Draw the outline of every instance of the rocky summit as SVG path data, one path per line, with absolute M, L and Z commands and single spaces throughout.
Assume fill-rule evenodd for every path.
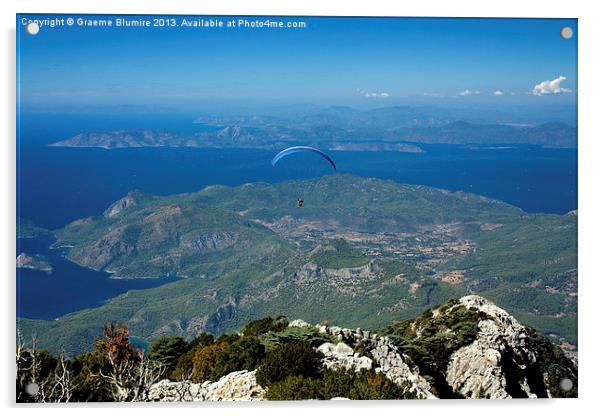
M 479 320 L 478 325 L 479 330 L 476 338 L 472 343 L 457 350 L 452 354 L 445 375 L 447 381 L 454 391 L 466 397 L 477 398 L 482 394 L 492 398 L 511 398 L 511 389 L 516 389 L 516 393 L 532 398 L 538 397 L 537 388 L 542 387 L 538 380 L 530 379 L 529 374 L 525 370 L 537 364 L 537 353 L 530 349 L 527 341 L 528 335 L 525 327 L 505 311 L 477 296 L 468 296 L 460 299 L 459 305 L 482 312 L 486 315 L 485 319 Z M 548 391 L 540 391 L 543 395 L 548 396 Z M 519 376 L 515 378 L 510 375 Z
M 294 330 L 304 331 L 330 341 L 318 343 L 313 349 L 321 353 L 323 371 L 344 371 L 350 373 L 370 372 L 383 375 L 401 389 L 404 398 L 428 399 L 445 398 L 495 398 L 499 399 L 524 398 L 577 397 L 577 367 L 558 347 L 532 329 L 523 325 L 507 312 L 480 296 L 471 295 L 456 299 L 427 311 L 419 318 L 393 324 L 381 331 L 367 331 L 360 328 L 350 329 L 324 324 L 312 325 L 301 320 L 291 321 L 284 333 Z M 262 387 L 256 380 L 256 370 L 231 372 L 214 382 L 193 383 L 189 381 L 176 381 L 162 380 L 151 387 L 148 399 L 154 401 L 211 401 L 234 400 L 265 400 L 271 386 Z

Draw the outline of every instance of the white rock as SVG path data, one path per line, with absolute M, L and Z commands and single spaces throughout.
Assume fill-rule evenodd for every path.
M 334 351 L 335 345 L 327 342 L 328 343 L 321 344 L 317 349 L 325 355 L 332 355 L 333 351 Z
M 507 312 L 479 296 L 473 295 L 460 298 L 458 303 L 468 308 L 473 308 L 487 315 L 487 319 L 481 319 L 478 323 L 479 331 L 476 338 L 472 343 L 457 350 L 451 355 L 446 372 L 446 380 L 454 391 L 468 398 L 488 397 L 493 398 L 512 398 L 506 390 L 507 380 L 501 365 L 502 357 L 506 354 L 512 354 L 510 360 L 518 368 L 524 368 L 528 365 L 535 363 L 536 357 L 535 352 L 530 350 L 526 343 L 527 335 L 526 328 Z M 534 396 L 526 379 L 524 380 L 514 380 L 528 397 Z M 453 306 L 447 313 L 453 312 Z
M 339 342 L 335 347 L 335 349 L 334 353 L 340 356 L 353 356 L 353 349 L 344 343 L 343 342 Z
M 372 368 L 372 361 L 370 358 L 363 356 L 356 358 L 355 365 L 356 369 L 360 370 L 364 369 L 369 370 Z
M 231 373 L 221 378 L 217 382 L 209 384 L 205 388 L 205 400 L 210 401 L 249 401 L 262 400 L 265 393 L 264 389 L 256 383 L 255 371 L 251 372 L 244 370 Z
M 221 378 L 216 382 L 207 381 L 201 384 L 193 383 L 191 381 L 173 382 L 167 380 L 163 380 L 151 386 L 149 394 L 149 401 L 156 401 L 172 402 L 177 401 L 250 401 L 263 400 L 265 391 L 261 386 L 257 384 L 255 376 L 256 371 L 250 371 L 244 370 L 227 374 Z
M 371 358 L 354 353 L 353 348 L 362 342 L 374 358 L 377 363 L 374 369 L 376 373 L 382 373 L 396 384 L 405 386 L 410 385 L 410 392 L 414 393 L 417 397 L 431 399 L 436 398 L 431 392 L 431 386 L 419 373 L 417 368 L 408 366 L 406 362 L 409 359 L 399 352 L 393 343 L 386 337 L 380 337 L 373 333 L 359 329 L 353 330 L 336 327 L 324 327 L 324 331 L 330 335 L 337 335 L 345 341 L 337 344 L 328 343 L 322 344 L 318 348 L 325 356 L 323 363 L 326 368 L 335 368 L 352 369 L 359 372 L 363 369 L 371 370 L 375 364 Z
M 296 319 L 298 320 L 292 320 L 294 321 L 290 322 L 288 326 L 291 327 L 307 327 L 311 326 L 310 324 L 300 319 Z

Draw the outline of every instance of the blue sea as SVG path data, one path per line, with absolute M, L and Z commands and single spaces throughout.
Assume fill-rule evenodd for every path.
M 243 149 L 145 148 L 133 149 L 55 148 L 47 145 L 85 131 L 110 131 L 123 128 L 144 128 L 189 133 L 213 127 L 192 124 L 193 114 L 150 116 L 141 115 L 102 116 L 29 115 L 21 118 L 18 128 L 20 138 L 17 149 L 17 215 L 31 220 L 37 225 L 51 229 L 59 228 L 78 218 L 100 214 L 107 206 L 133 189 L 155 194 L 169 194 L 197 191 L 210 184 L 237 185 L 250 182 L 262 181 L 271 183 L 300 178 L 310 178 L 329 173 L 328 169 L 314 159 L 301 156 L 288 164 L 271 165 L 272 151 Z M 427 185 L 452 190 L 461 190 L 499 199 L 519 207 L 527 212 L 564 213 L 577 208 L 577 149 L 548 149 L 527 146 L 474 148 L 454 146 L 433 145 L 424 147 L 424 153 L 372 152 L 330 152 L 337 163 L 339 172 L 393 180 L 402 183 Z M 18 316 L 50 320 L 68 312 L 97 305 L 127 290 L 154 286 L 177 278 L 114 281 L 107 275 L 78 267 L 64 260 L 60 252 L 49 249 L 50 241 L 42 239 L 19 240 L 18 251 L 46 254 L 56 266 L 53 274 L 20 269 L 18 275 Z
M 49 273 L 28 269 L 17 269 L 17 316 L 38 319 L 53 319 L 70 312 L 89 307 L 99 306 L 114 297 L 129 290 L 154 287 L 177 280 L 177 276 L 167 276 L 156 279 L 111 279 L 109 274 L 81 267 L 65 259 L 65 249 L 53 249 L 49 247 L 55 240 L 52 236 L 18 239 L 17 246 L 17 255 L 22 252 L 44 255 L 53 266 L 53 272 Z

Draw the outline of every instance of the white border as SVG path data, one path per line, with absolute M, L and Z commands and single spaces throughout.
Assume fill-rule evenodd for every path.
M 2 406 L 12 407 L 8 412 L 19 411 L 14 406 L 14 350 L 15 172 L 15 55 L 15 12 L 180 14 L 269 15 L 424 16 L 467 17 L 579 17 L 579 263 L 579 400 L 519 401 L 446 401 L 423 403 L 382 403 L 366 402 L 306 403 L 254 405 L 224 405 L 171 407 L 170 412 L 224 414 L 239 413 L 269 415 L 300 415 L 308 413 L 328 413 L 363 414 L 367 412 L 437 414 L 475 413 L 493 415 L 529 412 L 564 415 L 588 413 L 595 408 L 600 389 L 601 335 L 601 279 L 598 244 L 600 239 L 602 207 L 600 194 L 602 122 L 599 113 L 601 63 L 598 40 L 602 38 L 602 18 L 595 2 L 506 0 L 500 1 L 446 0 L 397 1 L 372 0 L 360 2 L 349 0 L 225 0 L 218 1 L 154 0 L 139 1 L 105 0 L 90 2 L 67 0 L 30 0 L 2 2 L 3 41 L 2 46 L 2 124 L 5 128 L 2 143 L 1 181 L 3 202 L 0 206 L 2 226 L 2 280 L 4 301 L 1 306 L 5 331 L 0 347 Z M 60 408 L 42 408 L 44 414 L 100 414 L 105 406 L 96 404 L 88 407 Z M 152 405 L 130 408 L 111 406 L 110 412 L 144 413 L 151 415 L 164 415 L 168 409 Z M 35 408 L 19 408 L 29 414 Z

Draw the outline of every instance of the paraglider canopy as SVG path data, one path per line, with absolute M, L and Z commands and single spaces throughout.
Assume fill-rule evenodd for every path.
M 278 153 L 272 160 L 272 165 L 275 166 L 278 161 L 283 158 L 291 154 L 302 152 L 312 152 L 320 156 L 326 160 L 332 167 L 335 171 L 337 170 L 336 166 L 334 162 L 328 155 L 316 148 L 308 146 L 294 146 L 285 149 Z

